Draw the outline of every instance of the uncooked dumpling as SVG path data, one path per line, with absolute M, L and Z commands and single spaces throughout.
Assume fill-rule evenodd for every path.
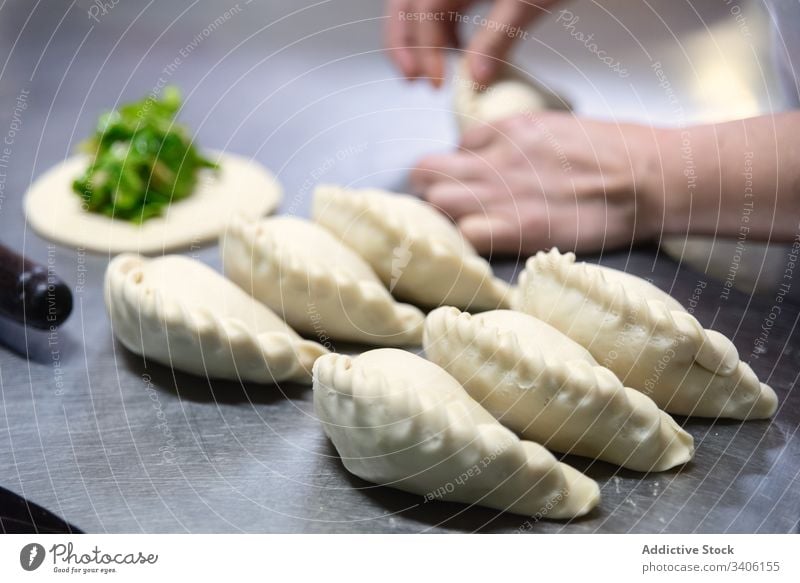
M 741 361 L 734 345 L 719 332 L 707 330 L 674 300 L 653 285 L 639 279 L 632 285 L 632 275 L 584 263 L 575 263 L 574 253 L 561 254 L 555 249 L 547 253 L 541 252 L 529 259 L 519 281 L 519 293 L 515 295 L 515 308 L 546 321 L 586 348 L 600 364 L 613 371 L 625 384 L 651 397 L 660 407 L 669 412 L 684 415 L 746 419 L 768 418 L 775 412 L 778 398 L 771 388 L 759 381 L 750 367 Z
M 221 240 L 224 270 L 228 277 L 284 318 L 295 329 L 323 340 L 330 338 L 349 341 L 391 346 L 420 344 L 424 315 L 416 307 L 396 302 L 366 262 L 322 227 L 309 221 L 285 216 L 256 221 L 235 218 Z
M 558 461 L 543 447 L 533 442 L 523 441 L 499 423 L 464 391 L 458 382 L 440 367 L 414 354 L 396 349 L 378 349 L 353 358 L 335 353 L 321 358 L 314 365 L 314 406 L 317 414 L 348 470 L 363 479 L 425 496 L 426 500 L 439 499 L 478 504 L 523 515 L 560 519 L 576 517 L 588 513 L 599 501 L 599 490 L 596 483 L 576 470 Z
M 606 280 L 619 283 L 626 291 L 642 297 L 648 300 L 662 302 L 669 311 L 677 311 L 684 312 L 686 311 L 682 305 L 670 295 L 643 278 L 618 270 L 604 266 L 596 265 L 589 265 L 593 270 L 598 271 L 603 275 Z
M 522 114 L 529 114 L 550 109 L 568 109 L 568 105 L 549 91 L 537 84 L 529 77 L 524 75 L 507 65 L 502 68 L 495 81 L 487 87 L 483 87 L 473 80 L 469 72 L 466 59 L 462 59 L 453 81 L 454 107 L 460 130 L 463 132 L 475 126 Z
M 310 382 L 312 362 L 328 351 L 317 343 L 303 340 L 271 311 L 215 271 L 200 262 L 181 256 L 166 256 L 155 259 L 147 259 L 137 255 L 123 254 L 115 258 L 108 266 L 105 278 L 105 299 L 114 334 L 127 349 L 146 358 L 186 372 L 214 378 L 271 383 L 284 380 Z
M 313 219 L 328 229 L 365 259 L 394 295 L 417 305 L 426 306 L 452 305 L 475 310 L 507 307 L 509 286 L 494 276 L 488 262 L 479 256 L 450 221 L 429 205 L 412 196 L 371 189 L 352 190 L 330 185 L 317 187 L 314 197 Z
M 429 314 L 425 323 L 424 346 L 426 356 L 448 372 L 461 383 L 468 393 L 503 424 L 528 439 L 560 452 L 576 454 L 611 462 L 638 471 L 662 471 L 689 461 L 693 454 L 693 439 L 646 396 L 630 388 L 625 388 L 612 372 L 600 366 L 585 349 L 551 326 L 529 315 L 507 310 L 488 311 L 474 316 L 451 307 L 442 307 Z

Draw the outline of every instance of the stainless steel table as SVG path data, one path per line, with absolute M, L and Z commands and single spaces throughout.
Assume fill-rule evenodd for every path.
M 108 258 L 54 247 L 28 231 L 22 217 L 20 196 L 33 177 L 65 157 L 93 125 L 98 111 L 173 82 L 183 87 L 187 103 L 181 117 L 196 129 L 202 145 L 251 155 L 274 169 L 287 190 L 283 211 L 306 215 L 311 188 L 320 180 L 401 188 L 409 166 L 423 153 L 452 147 L 455 135 L 446 94 L 404 84 L 380 54 L 380 2 L 344 2 L 121 2 L 104 10 L 87 0 L 71 4 L 9 0 L 0 9 L 0 139 L 7 139 L 8 161 L 0 170 L 0 240 L 51 266 L 75 287 L 76 310 L 67 325 L 52 336 L 3 326 L 2 334 L 24 354 L 0 348 L 0 484 L 48 508 L 81 529 L 98 532 L 451 532 L 782 532 L 797 531 L 799 517 L 800 403 L 795 390 L 800 360 L 799 307 L 784 303 L 762 350 L 755 345 L 775 303 L 774 296 L 752 297 L 735 291 L 723 301 L 719 284 L 648 249 L 589 258 L 648 277 L 683 303 L 694 302 L 698 319 L 732 337 L 740 352 L 781 397 L 780 409 L 774 420 L 747 423 L 678 419 L 696 439 L 697 459 L 681 470 L 645 476 L 578 458 L 566 460 L 601 482 L 603 501 L 598 511 L 576 522 L 527 524 L 523 518 L 482 509 L 436 502 L 366 483 L 347 474 L 313 416 L 310 389 L 291 385 L 273 387 L 209 381 L 143 363 L 112 340 L 99 288 Z M 588 82 L 592 57 L 561 32 L 552 15 L 525 43 L 524 59 L 535 55 L 540 79 L 567 93 L 581 111 L 598 116 L 638 119 L 661 115 L 667 105 L 655 79 L 647 74 L 648 58 L 662 58 L 680 91 L 680 72 L 670 34 L 679 28 L 694 34 L 727 15 L 718 7 L 700 13 L 656 1 L 663 23 L 643 9 L 617 10 L 618 24 L 594 6 L 569 5 L 612 51 L 618 51 L 635 74 L 623 83 L 601 70 Z M 636 18 L 652 31 L 635 38 L 641 49 L 627 50 L 619 26 Z M 685 90 L 686 115 L 701 117 L 707 103 Z M 191 250 L 195 256 L 219 269 L 216 247 Z M 496 262 L 498 272 L 511 280 L 518 268 L 513 262 Z

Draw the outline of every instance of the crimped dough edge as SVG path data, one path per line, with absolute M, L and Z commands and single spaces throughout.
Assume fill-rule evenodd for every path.
M 554 386 L 554 398 L 569 400 L 572 408 L 577 407 L 584 396 L 594 394 L 608 405 L 613 405 L 614 398 L 619 399 L 631 416 L 636 405 L 630 399 L 645 400 L 652 407 L 651 413 L 656 416 L 646 427 L 636 427 L 637 432 L 641 437 L 642 446 L 657 446 L 657 451 L 648 456 L 643 450 L 638 456 L 636 450 L 621 460 L 611 452 L 599 458 L 638 471 L 664 471 L 690 461 L 694 454 L 693 437 L 686 432 L 666 413 L 660 410 L 650 398 L 630 389 L 626 389 L 618 378 L 608 369 L 579 360 L 564 361 L 546 357 L 541 350 L 529 345 L 523 346 L 515 333 L 478 320 L 470 314 L 451 307 L 442 307 L 430 313 L 426 319 L 423 345 L 427 354 L 432 343 L 447 339 L 451 349 L 450 335 L 455 334 L 458 345 L 476 347 L 484 364 L 490 363 L 501 367 L 500 376 L 505 379 L 512 375 L 522 384 Z M 613 447 L 613 442 L 603 448 Z
M 687 312 L 670 310 L 663 302 L 645 298 L 626 289 L 621 283 L 609 280 L 602 271 L 587 263 L 577 263 L 574 253 L 561 254 L 556 247 L 547 252 L 541 251 L 528 259 L 519 279 L 519 291 L 514 298 L 514 309 L 525 312 L 526 302 L 532 301 L 527 290 L 529 277 L 550 277 L 562 287 L 576 290 L 607 313 L 614 313 L 626 326 L 639 327 L 650 337 L 657 336 L 671 339 L 677 355 L 674 361 L 690 366 L 696 364 L 716 376 L 729 378 L 737 384 L 750 380 L 753 385 L 758 384 L 757 394 L 752 395 L 752 406 L 746 409 L 726 403 L 719 415 L 740 419 L 757 419 L 771 417 L 777 408 L 777 395 L 769 386 L 759 382 L 748 365 L 739 359 L 738 351 L 730 340 L 718 331 L 705 329 L 697 319 Z
M 463 437 L 465 416 L 458 405 L 451 407 L 435 407 L 426 402 L 423 394 L 403 380 L 389 378 L 373 370 L 366 371 L 350 356 L 333 353 L 316 360 L 313 371 L 316 410 L 327 436 L 332 439 L 330 428 L 332 421 L 321 417 L 317 402 L 318 392 L 329 391 L 354 399 L 345 414 L 355 415 L 360 407 L 380 406 L 378 400 L 389 394 L 394 398 L 403 394 L 407 411 L 420 411 L 411 418 L 419 423 L 419 416 L 435 415 L 435 426 L 445 427 L 437 436 L 437 443 L 446 443 L 451 435 L 455 439 Z M 498 451 L 490 443 L 501 440 L 508 442 L 501 455 L 517 468 L 525 467 L 532 471 L 544 473 L 559 472 L 562 488 L 552 508 L 548 508 L 545 519 L 568 519 L 586 515 L 600 502 L 599 488 L 595 482 L 570 466 L 559 462 L 548 453 L 552 466 L 546 470 L 538 465 L 530 466 L 531 450 L 537 455 L 546 450 L 534 442 L 520 440 L 512 433 L 497 423 L 488 424 L 472 423 L 473 435 L 470 446 L 481 440 L 484 451 Z M 473 497 L 443 497 L 453 501 L 482 505 L 509 512 L 526 515 L 521 509 L 529 505 L 518 499 L 504 506 L 485 500 L 494 491 Z M 390 482 L 377 480 L 371 476 L 359 475 L 364 479 L 419 494 L 426 488 L 417 487 L 405 480 Z M 429 447 L 428 443 L 418 442 L 408 448 Z M 346 458 L 341 459 L 349 471 L 356 473 Z M 506 479 L 498 476 L 498 482 L 504 483 Z M 342 429 L 352 429 L 353 425 L 347 425 Z M 425 426 L 429 428 L 431 423 L 426 421 Z M 380 442 L 386 447 L 386 439 Z
M 252 271 L 252 275 L 272 281 L 290 293 L 307 295 L 311 292 L 315 298 L 328 298 L 334 294 L 342 304 L 355 311 L 367 311 L 372 314 L 371 320 L 382 322 L 390 331 L 373 334 L 355 329 L 353 334 L 339 339 L 354 341 L 364 341 L 375 344 L 391 346 L 398 345 L 417 345 L 421 343 L 424 314 L 416 307 L 395 301 L 390 294 L 380 283 L 355 279 L 341 272 L 332 271 L 329 266 L 321 262 L 313 262 L 297 257 L 288 246 L 284 245 L 265 228 L 263 223 L 271 219 L 252 220 L 239 216 L 230 222 L 221 248 L 231 244 L 231 239 L 244 246 L 245 252 L 233 257 L 224 257 L 226 266 L 230 260 L 239 262 L 248 259 L 247 269 Z M 231 273 L 232 279 L 250 294 L 249 282 L 239 281 L 239 273 Z M 243 264 L 236 266 L 235 271 L 241 271 Z
M 207 309 L 188 305 L 173 298 L 168 298 L 155 287 L 147 285 L 142 267 L 147 261 L 156 261 L 134 254 L 123 253 L 114 258 L 109 264 L 105 275 L 104 296 L 115 334 L 122 344 L 131 351 L 170 366 L 195 374 L 215 375 L 213 370 L 205 371 L 205 366 L 212 362 L 211 357 L 221 351 L 225 359 L 237 354 L 261 356 L 260 363 L 251 371 L 240 371 L 238 376 L 221 375 L 217 378 L 250 380 L 258 382 L 274 382 L 289 380 L 308 383 L 312 380 L 310 372 L 315 359 L 329 352 L 320 345 L 283 332 L 268 331 L 253 335 L 238 318 L 222 317 Z M 165 335 L 165 342 L 192 342 L 202 359 L 203 369 L 176 366 L 163 354 L 149 354 L 145 347 L 122 335 L 122 331 L 115 321 L 125 326 L 133 325 L 142 329 L 142 334 Z M 237 370 L 241 363 L 235 358 Z
M 388 195 L 396 194 L 378 189 L 349 189 L 334 185 L 325 184 L 317 187 L 314 193 L 313 213 L 315 221 L 327 227 L 321 218 L 324 214 L 321 209 L 336 206 L 349 209 L 350 213 L 367 223 L 374 231 L 386 234 L 390 242 L 388 246 L 393 249 L 400 248 L 409 238 L 413 240 L 413 261 L 429 260 L 435 264 L 446 261 L 456 261 L 464 267 L 461 276 L 478 280 L 474 296 L 471 303 L 473 308 L 487 308 L 508 307 L 511 293 L 510 286 L 495 276 L 488 261 L 476 254 L 464 254 L 454 251 L 449 241 L 419 230 L 416 226 L 398 219 L 383 209 L 380 200 L 370 196 L 370 192 Z M 464 250 L 473 250 L 469 242 L 463 239 Z

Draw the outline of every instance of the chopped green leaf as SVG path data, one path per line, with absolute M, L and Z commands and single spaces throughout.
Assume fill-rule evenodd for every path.
M 194 146 L 186 127 L 176 122 L 175 117 L 181 105 L 180 91 L 175 87 L 169 86 L 164 89 L 160 98 L 148 97 L 143 100 L 122 105 L 119 109 L 101 114 L 94 134 L 80 145 L 80 150 L 90 155 L 92 159 L 87 169 L 73 184 L 73 189 L 82 199 L 87 210 L 140 224 L 150 218 L 160 216 L 171 202 L 189 197 L 195 190 L 201 169 L 217 169 L 216 164 L 202 156 Z

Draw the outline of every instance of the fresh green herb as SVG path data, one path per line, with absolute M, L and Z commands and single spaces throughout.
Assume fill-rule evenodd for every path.
M 95 133 L 79 146 L 93 158 L 85 173 L 73 182 L 73 189 L 83 200 L 89 211 L 138 223 L 161 214 L 170 203 L 190 196 L 196 188 L 199 171 L 204 168 L 217 169 L 216 164 L 203 157 L 194 146 L 186 128 L 173 120 L 182 103 L 179 89 L 170 86 L 165 88 L 160 99 L 151 97 L 121 106 L 118 110 L 105 113 L 100 116 Z

